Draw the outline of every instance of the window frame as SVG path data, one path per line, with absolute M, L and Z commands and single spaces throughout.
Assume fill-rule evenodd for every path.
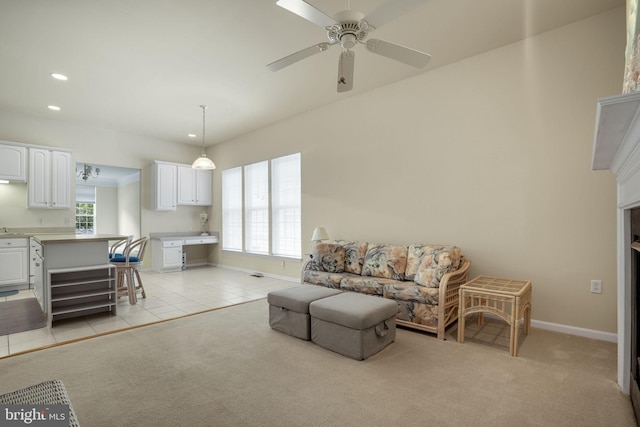
M 227 251 L 274 258 L 295 259 L 302 259 L 301 223 L 302 219 L 302 191 L 301 152 L 222 170 L 222 250 Z M 298 203 L 293 208 L 294 225 L 290 231 L 293 250 L 287 251 L 281 250 L 279 244 L 274 239 L 282 238 L 280 229 L 282 225 L 275 225 L 274 220 L 281 220 L 281 212 L 274 213 L 274 209 L 283 211 L 282 204 L 279 200 L 274 204 L 273 182 L 274 178 L 274 164 L 276 169 L 283 167 L 279 164 L 287 158 L 295 156 L 297 170 L 293 175 L 297 181 L 293 191 L 298 191 L 293 198 Z M 242 225 L 240 235 L 228 236 L 229 232 L 238 232 L 237 227 L 232 229 L 229 222 L 236 207 L 231 206 L 234 199 L 241 199 Z M 240 172 L 241 178 L 235 177 L 233 185 L 240 187 L 233 189 L 225 183 L 225 179 L 232 179 L 234 174 Z M 266 188 L 266 202 L 255 199 L 260 195 L 265 195 Z M 255 183 L 251 174 L 258 173 L 259 178 Z M 239 240 L 243 243 L 241 248 L 232 245 Z M 252 221 L 254 214 L 259 216 L 257 222 Z M 235 191 L 237 195 L 233 196 L 226 193 Z M 253 188 L 260 184 L 262 188 Z M 266 216 L 266 233 L 264 228 Z

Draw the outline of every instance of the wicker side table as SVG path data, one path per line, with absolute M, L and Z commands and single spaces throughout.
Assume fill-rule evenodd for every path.
M 518 350 L 518 328 L 520 320 L 524 319 L 524 334 L 529 335 L 531 320 L 531 301 L 532 285 L 530 281 L 506 279 L 489 276 L 479 276 L 459 287 L 459 294 L 458 343 L 464 343 L 465 317 L 470 314 L 478 312 L 478 322 L 482 325 L 483 313 L 490 313 L 498 316 L 510 325 L 510 356 L 517 356 Z

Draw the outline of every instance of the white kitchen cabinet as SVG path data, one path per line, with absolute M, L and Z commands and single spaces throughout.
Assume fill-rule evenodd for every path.
M 26 147 L 11 145 L 0 144 L 0 179 L 18 182 L 26 182 L 27 174 L 27 151 Z
M 71 208 L 71 184 L 72 176 L 71 153 L 67 152 L 57 151 L 35 148 L 29 148 L 29 157 L 28 202 L 28 208 L 59 209 Z
M 177 189 L 177 165 L 174 164 L 156 161 L 152 166 L 152 206 L 155 211 L 176 211 Z
M 177 271 L 182 269 L 182 251 L 183 239 L 175 240 L 152 240 L 152 269 L 155 271 Z
M 17 285 L 28 285 L 29 281 L 28 268 L 29 263 L 28 252 L 28 238 L 0 238 L 0 289 L 8 287 L 13 287 L 17 289 Z
M 212 206 L 212 170 L 204 170 L 194 169 L 190 166 L 184 165 L 178 165 L 178 205 L 185 205 Z

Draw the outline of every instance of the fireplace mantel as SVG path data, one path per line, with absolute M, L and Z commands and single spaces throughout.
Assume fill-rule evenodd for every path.
M 597 107 L 592 170 L 609 170 L 615 175 L 617 183 L 617 303 L 618 351 L 618 383 L 625 395 L 630 393 L 631 347 L 631 257 L 629 249 L 631 243 L 629 234 L 630 224 L 629 209 L 640 206 L 640 92 L 626 94 L 599 99 Z

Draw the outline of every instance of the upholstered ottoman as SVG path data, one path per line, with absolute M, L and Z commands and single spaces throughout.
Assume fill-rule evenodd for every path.
M 309 307 L 311 318 L 311 338 L 313 342 L 325 348 L 357 360 L 363 360 L 377 353 L 394 341 L 396 332 L 395 317 L 399 307 L 395 301 L 387 299 L 350 292 L 345 292 L 340 294 L 317 300 L 311 303 Z
M 309 307 L 310 303 L 319 299 L 342 293 L 340 290 L 311 285 L 302 285 L 294 287 L 270 292 L 267 297 L 269 305 L 269 323 L 272 328 L 276 330 L 301 339 L 310 340 L 310 322 Z

